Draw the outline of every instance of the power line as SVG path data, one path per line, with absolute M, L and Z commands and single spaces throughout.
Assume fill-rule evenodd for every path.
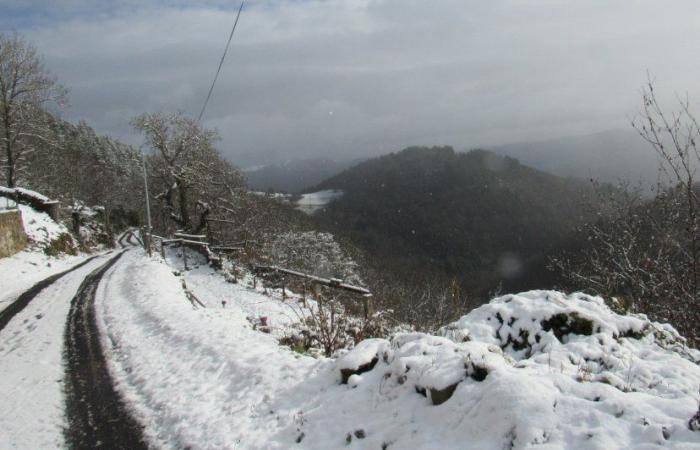
M 245 1 L 246 0 L 242 0 L 234 23 L 230 34 L 223 54 L 220 61 L 214 78 L 204 103 L 197 120 L 198 122 L 202 120 L 201 119 L 204 113 L 211 96 L 223 64 L 231 42 L 233 36 L 241 14 Z

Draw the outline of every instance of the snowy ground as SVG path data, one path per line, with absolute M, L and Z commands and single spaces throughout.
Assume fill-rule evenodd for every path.
M 30 241 L 30 247 L 35 248 L 39 248 L 62 235 L 69 232 L 66 227 L 56 222 L 44 212 L 40 212 L 27 205 L 19 204 L 18 207 L 21 211 L 24 228 Z
M 63 384 L 64 369 L 62 365 L 63 335 L 70 302 L 85 276 L 105 261 L 106 257 L 99 257 L 58 280 L 32 300 L 26 308 L 10 321 L 0 333 L 0 434 L 0 449 L 45 449 L 63 446 L 64 411 Z M 3 284 L 14 280 L 1 271 Z M 55 262 L 52 268 L 67 265 L 66 261 Z M 6 269 L 11 262 L 4 259 L 0 261 Z
M 4 309 L 22 293 L 37 282 L 54 274 L 64 271 L 85 259 L 86 255 L 55 257 L 49 257 L 42 252 L 32 251 L 22 251 L 10 257 L 0 259 L 0 279 L 2 283 L 2 289 L 0 293 L 0 311 Z
M 379 448 L 401 449 L 466 448 L 472 449 L 537 448 L 553 449 L 666 448 L 700 449 L 700 433 L 688 430 L 687 422 L 697 410 L 700 384 L 700 353 L 680 347 L 673 331 L 639 317 L 617 316 L 596 298 L 542 291 L 502 297 L 476 310 L 434 336 L 417 333 L 398 335 L 391 340 L 367 340 L 338 360 L 310 358 L 278 345 L 274 331 L 270 334 L 253 329 L 249 317 L 266 315 L 273 325 L 295 320 L 288 305 L 251 289 L 245 281 L 233 285 L 203 266 L 184 275 L 188 286 L 208 307 L 195 309 L 184 294 L 181 277 L 156 257 L 149 259 L 132 250 L 109 272 L 98 290 L 98 320 L 119 387 L 146 427 L 146 434 L 157 447 L 176 448 L 286 449 Z M 352 370 L 370 369 L 341 383 L 341 369 Z
M 39 212 L 30 207 L 20 204 L 20 208 L 24 227 L 30 241 L 28 249 L 6 258 L 0 258 L 0 279 L 2 283 L 2 289 L 0 293 L 0 310 L 2 310 L 20 294 L 37 282 L 51 275 L 63 271 L 85 259 L 87 256 L 83 254 L 75 256 L 65 255 L 58 257 L 50 257 L 43 252 L 43 248 L 47 243 L 68 231 L 65 227 L 55 222 L 45 213 Z
M 96 293 L 97 321 L 110 370 L 154 448 L 233 449 L 323 449 L 346 448 L 392 449 L 519 449 L 700 448 L 700 433 L 689 430 L 688 421 L 697 410 L 700 397 L 700 352 L 686 348 L 672 328 L 649 322 L 645 317 L 614 315 L 599 298 L 541 290 L 497 298 L 442 329 L 438 336 L 406 332 L 389 339 L 368 339 L 336 360 L 299 354 L 277 343 L 305 311 L 296 295 L 283 298 L 280 291 L 268 291 L 245 273 L 236 280 L 212 269 L 192 255 L 186 272 L 176 251 L 168 252 L 166 261 L 133 248 L 106 273 Z M 0 332 L 0 448 L 63 448 L 64 407 L 62 351 L 65 325 L 70 303 L 84 277 L 107 260 L 104 255 L 62 278 L 41 293 Z M 35 282 L 79 262 L 84 256 L 55 259 L 46 257 L 39 249 L 66 230 L 29 208 L 25 225 L 35 245 L 28 251 L 0 260 L 0 310 Z M 205 305 L 200 307 L 189 300 L 184 287 Z

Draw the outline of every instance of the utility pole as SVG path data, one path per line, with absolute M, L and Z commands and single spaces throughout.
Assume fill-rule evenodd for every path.
M 146 161 L 145 155 L 142 156 L 143 166 L 144 185 L 145 191 L 145 201 L 147 217 L 147 236 L 145 236 L 144 242 L 146 243 L 149 256 L 151 256 L 151 233 L 152 229 L 151 218 L 150 206 L 148 184 L 147 178 Z

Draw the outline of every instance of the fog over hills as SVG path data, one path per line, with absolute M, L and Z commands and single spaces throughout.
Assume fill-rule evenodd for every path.
M 623 179 L 634 185 L 641 183 L 646 190 L 657 181 L 659 164 L 657 156 L 649 145 L 633 130 L 614 129 L 588 135 L 565 137 L 550 140 L 526 142 L 487 147 L 487 149 L 499 154 L 516 158 L 523 164 L 561 177 L 573 177 L 587 180 L 592 179 L 615 184 Z M 259 166 L 254 166 L 245 170 L 248 187 L 253 190 L 269 190 L 296 193 L 316 185 L 365 160 L 365 158 L 343 158 L 320 157 L 293 159 L 277 163 L 264 162 Z
M 315 185 L 326 179 L 331 177 L 356 164 L 361 161 L 356 159 L 350 160 L 337 160 L 321 157 L 323 158 L 296 159 L 284 162 L 259 166 L 254 166 L 244 170 L 247 185 L 249 189 L 257 191 L 266 191 L 271 190 L 278 192 L 298 193 L 305 188 Z
M 497 146 L 490 148 L 495 152 L 516 158 L 522 163 L 556 175 L 578 177 L 614 183 L 622 179 L 629 181 L 633 184 L 640 182 L 646 187 L 655 183 L 657 179 L 659 163 L 656 155 L 651 147 L 633 129 L 627 130 L 616 129 L 583 136 L 561 138 L 537 142 L 528 142 Z

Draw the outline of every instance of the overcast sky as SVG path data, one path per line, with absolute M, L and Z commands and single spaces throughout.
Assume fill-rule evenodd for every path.
M 650 70 L 659 90 L 670 95 L 687 93 L 696 101 L 700 100 L 700 2 L 696 0 L 570 0 L 480 0 L 326 0 L 252 0 L 247 2 L 203 123 L 218 129 L 222 137 L 220 148 L 235 163 L 249 165 L 273 156 L 279 159 L 322 154 L 337 157 L 384 153 L 414 144 L 449 144 L 462 148 L 550 138 L 627 127 L 639 104 L 639 91 Z M 0 0 L 0 30 L 21 32 L 43 52 L 49 68 L 70 91 L 71 106 L 63 115 L 72 120 L 84 119 L 100 131 L 138 144 L 127 122 L 139 112 L 180 110 L 196 117 L 206 95 L 238 8 L 238 1 L 176 1 Z

